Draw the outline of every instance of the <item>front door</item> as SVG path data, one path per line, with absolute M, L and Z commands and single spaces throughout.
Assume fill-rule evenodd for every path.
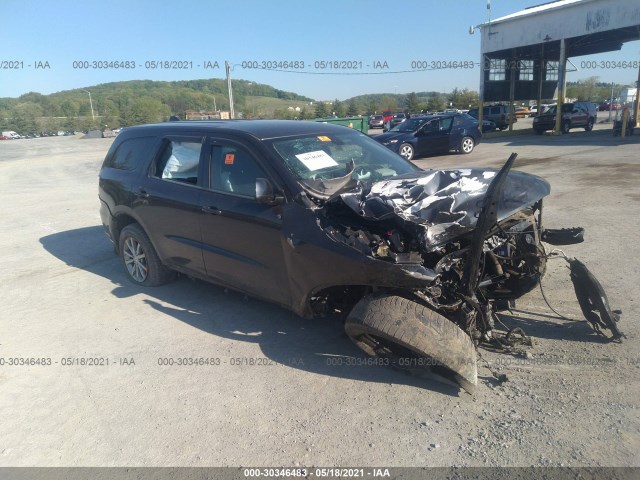
M 448 151 L 450 143 L 450 132 L 452 121 L 452 117 L 448 117 L 446 118 L 434 119 L 422 127 L 421 132 L 418 138 L 418 155 L 424 155 L 437 152 Z
M 289 305 L 290 292 L 283 251 L 281 207 L 256 203 L 256 178 L 270 178 L 249 146 L 234 140 L 217 138 L 210 140 L 206 147 L 209 159 L 209 177 L 208 186 L 200 195 L 202 245 L 204 262 L 208 276 L 232 287 L 281 304 Z

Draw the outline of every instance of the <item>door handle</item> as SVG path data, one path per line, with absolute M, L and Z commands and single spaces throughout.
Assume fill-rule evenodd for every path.
M 135 193 L 136 196 L 140 198 L 147 199 L 151 196 L 150 195 L 143 187 L 139 187 L 137 191 Z
M 292 234 L 288 237 L 287 238 L 287 243 L 293 248 L 294 248 L 305 243 L 304 241 L 297 238 Z
M 217 215 L 221 215 L 222 213 L 222 211 L 214 206 L 202 206 L 201 208 L 202 212 L 209 214 Z

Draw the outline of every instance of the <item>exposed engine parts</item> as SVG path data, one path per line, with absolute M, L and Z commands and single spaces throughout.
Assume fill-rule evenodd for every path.
M 411 289 L 399 288 L 393 293 L 427 307 L 454 324 L 467 335 L 475 347 L 485 345 L 491 348 L 511 349 L 519 345 L 530 345 L 530 340 L 520 328 L 514 328 L 501 338 L 493 335 L 497 311 L 538 286 L 546 270 L 547 255 L 541 241 L 564 245 L 583 242 L 583 229 L 544 230 L 541 225 L 542 198 L 550 192 L 548 183 L 537 177 L 509 170 L 516 158 L 514 153 L 499 172 L 467 170 L 426 172 L 417 178 L 399 178 L 375 184 L 370 190 L 340 194 L 327 201 L 320 216 L 322 228 L 334 239 L 358 250 L 373 259 L 391 264 L 423 280 L 421 285 Z M 371 354 L 425 356 L 434 358 L 440 366 L 452 372 L 468 391 L 477 383 L 476 372 L 460 365 L 465 362 L 464 356 L 438 354 L 389 339 L 387 329 L 383 340 L 379 333 L 365 329 L 366 319 L 359 318 L 356 323 L 347 319 L 348 329 L 359 334 L 353 341 Z M 599 334 L 604 328 L 612 331 L 612 340 L 619 340 L 624 336 L 617 328 L 618 315 L 610 308 L 602 286 L 580 261 L 567 258 L 576 294 L 584 316 Z

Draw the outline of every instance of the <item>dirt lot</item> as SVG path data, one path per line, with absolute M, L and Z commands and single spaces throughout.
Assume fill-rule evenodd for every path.
M 588 133 L 577 130 L 566 136 L 525 136 L 487 140 L 469 156 L 451 155 L 417 160 L 420 167 L 499 166 L 513 150 L 519 154 L 516 168 L 548 178 L 553 192 L 547 200 L 543 219 L 548 227 L 585 226 L 586 243 L 564 248 L 567 254 L 583 259 L 605 287 L 613 307 L 623 310 L 620 328 L 628 337 L 622 344 L 603 343 L 585 322 L 563 321 L 550 314 L 537 289 L 517 303 L 516 317 L 503 319 L 509 326 L 520 326 L 537 341 L 525 357 L 482 351 L 494 370 L 508 375 L 507 383 L 496 384 L 488 367 L 479 366 L 480 384 L 473 397 L 447 384 L 411 378 L 393 370 L 357 365 L 367 358 L 349 342 L 337 320 L 306 321 L 278 307 L 187 278 L 159 288 L 141 289 L 128 282 L 102 230 L 98 213 L 97 173 L 111 140 L 84 140 L 68 137 L 0 142 L 0 183 L 3 304 L 0 329 L 0 466 L 234 466 L 238 465 L 373 466 L 640 466 L 640 355 L 638 342 L 640 248 L 638 218 L 640 199 L 640 134 L 622 142 L 604 130 Z M 542 284 L 553 306 L 567 316 L 581 316 L 564 262 L 555 260 Z M 158 365 L 181 358 L 211 359 L 208 365 Z M 40 365 L 8 365 L 14 359 L 40 359 Z M 102 365 L 72 365 L 87 357 Z

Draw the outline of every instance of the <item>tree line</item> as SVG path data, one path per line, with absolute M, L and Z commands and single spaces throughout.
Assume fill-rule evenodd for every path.
M 167 82 L 144 80 L 108 83 L 46 95 L 31 92 L 16 98 L 0 98 L 0 125 L 3 130 L 14 130 L 21 133 L 54 130 L 83 130 L 95 128 L 115 128 L 167 120 L 172 115 L 183 116 L 186 110 L 208 111 L 229 109 L 226 80 L 221 79 L 178 81 Z M 468 109 L 478 104 L 479 96 L 477 91 L 455 88 L 449 93 L 431 91 L 396 94 L 385 93 L 360 95 L 344 101 L 316 101 L 298 94 L 277 89 L 271 86 L 243 80 L 233 80 L 235 110 L 245 118 L 311 119 L 332 116 L 347 116 L 379 114 L 383 111 L 417 113 L 424 111 L 437 112 L 447 108 Z M 565 96 L 579 100 L 598 101 L 610 97 L 612 86 L 598 81 L 598 76 L 577 82 L 568 82 Z M 258 109 L 253 106 L 257 97 L 268 97 L 276 100 L 275 107 Z M 292 101 L 304 102 L 302 109 L 286 108 Z M 614 96 L 619 93 L 621 86 L 617 84 L 614 88 Z M 92 111 L 88 92 L 91 92 Z

